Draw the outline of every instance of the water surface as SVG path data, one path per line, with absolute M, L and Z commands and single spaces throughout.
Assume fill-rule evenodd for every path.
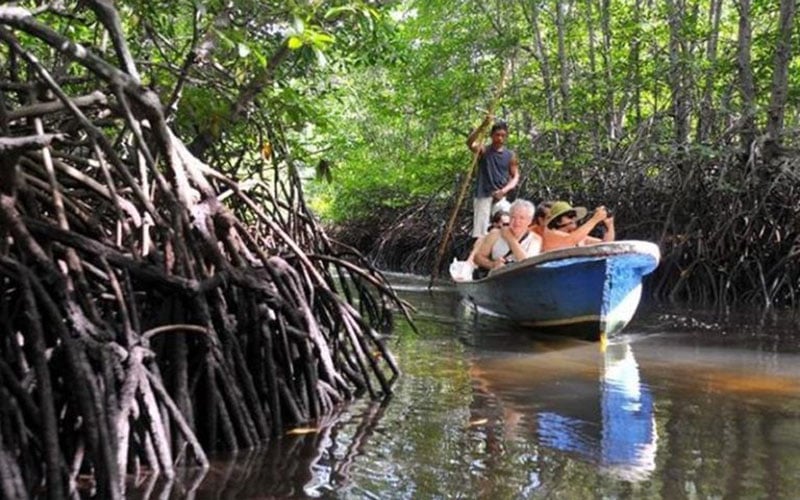
M 211 470 L 201 478 L 188 473 L 172 484 L 144 483 L 136 490 L 139 497 L 248 498 L 752 498 L 797 498 L 800 493 L 800 337 L 796 321 L 787 313 L 740 312 L 737 316 L 645 305 L 625 331 L 605 344 L 535 336 L 498 318 L 475 315 L 446 284 L 429 290 L 427 279 L 409 276 L 392 276 L 402 296 L 416 306 L 419 335 L 401 323 L 389 343 L 404 372 L 392 397 L 384 401 L 358 401 L 316 426 L 317 432 L 283 436 L 258 451 L 213 457 Z

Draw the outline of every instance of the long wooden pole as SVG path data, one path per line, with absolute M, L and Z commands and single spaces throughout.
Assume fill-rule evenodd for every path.
M 474 152 L 469 170 L 467 172 L 461 184 L 456 202 L 451 213 L 444 233 L 440 244 L 435 263 L 431 271 L 431 277 L 428 288 L 431 288 L 438 273 L 448 243 L 452 235 L 452 230 L 459 211 L 469 187 L 480 156 L 478 152 Z M 494 114 L 494 109 L 503 92 L 511 71 L 512 60 L 509 60 L 504 67 L 499 84 L 490 102 L 483 120 L 484 122 Z M 485 131 L 485 126 L 479 130 L 476 138 L 476 142 L 482 142 Z

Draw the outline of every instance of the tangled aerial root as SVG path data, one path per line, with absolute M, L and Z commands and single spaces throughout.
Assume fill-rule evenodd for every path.
M 399 370 L 374 329 L 391 323 L 391 305 L 407 311 L 383 278 L 348 248 L 340 253 L 304 208 L 299 181 L 290 163 L 275 161 L 272 187 L 261 181 L 245 189 L 193 156 L 166 124 L 158 98 L 132 76 L 34 20 L 21 8 L 1 6 L 0 36 L 18 64 L 3 69 L 17 78 L 16 92 L 0 94 L 0 232 L 0 486 L 6 498 L 19 498 L 44 488 L 52 499 L 74 495 L 80 478 L 90 474 L 100 498 L 121 498 L 125 473 L 143 466 L 172 478 L 179 461 L 208 467 L 207 450 L 252 447 L 290 423 L 314 420 L 360 393 L 376 397 L 388 394 Z M 83 75 L 78 85 L 61 82 L 32 54 L 46 45 L 72 59 L 74 69 Z

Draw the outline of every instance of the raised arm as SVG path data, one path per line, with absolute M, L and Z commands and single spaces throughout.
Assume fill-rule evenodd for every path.
M 541 241 L 540 236 L 532 232 L 526 236 L 531 239 L 526 246 L 526 248 L 524 248 L 516 236 L 511 231 L 509 228 L 505 227 L 501 229 L 501 236 L 506 242 L 514 258 L 514 260 L 518 262 L 541 252 Z
M 603 221 L 606 227 L 606 230 L 602 240 L 605 242 L 611 242 L 615 241 L 616 237 L 615 232 L 614 220 L 613 216 L 607 216 L 607 218 Z
M 466 143 L 469 149 L 476 153 L 482 152 L 483 145 L 477 142 L 478 138 L 482 133 L 489 125 L 493 119 L 491 114 L 487 114 L 482 123 L 476 128 L 471 132 L 467 138 Z
M 606 208 L 601 206 L 596 209 L 590 219 L 572 232 L 567 232 L 556 229 L 546 228 L 544 232 L 545 247 L 548 249 L 576 246 L 584 240 L 594 228 L 599 223 L 605 220 L 607 216 Z

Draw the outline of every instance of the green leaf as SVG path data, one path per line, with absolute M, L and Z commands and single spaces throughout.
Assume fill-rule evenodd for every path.
M 356 12 L 357 10 L 355 6 L 349 5 L 345 5 L 347 6 L 342 6 L 330 8 L 325 14 L 323 18 L 328 19 L 333 16 L 342 12 Z
M 303 45 L 303 40 L 299 37 L 295 36 L 291 36 L 288 41 L 288 45 L 289 49 L 296 50 L 302 47 Z
M 319 32 L 315 32 L 309 36 L 310 41 L 317 47 L 323 47 L 327 45 L 331 45 L 334 41 L 334 37 L 326 33 Z

